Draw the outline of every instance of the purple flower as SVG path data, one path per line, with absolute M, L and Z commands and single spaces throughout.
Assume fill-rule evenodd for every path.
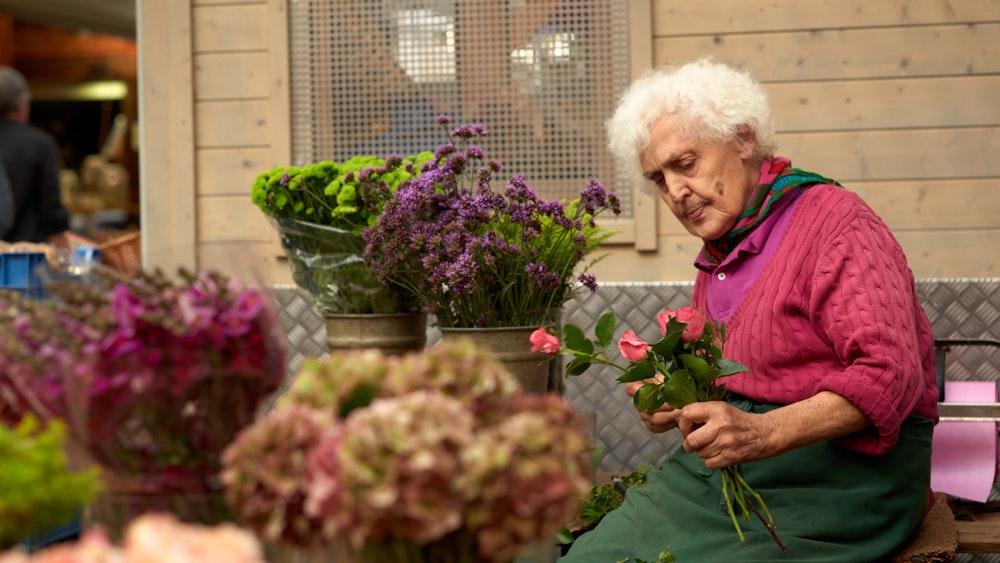
M 490 186 L 494 174 L 504 169 L 501 162 L 488 158 L 482 148 L 472 144 L 461 149 L 449 141 L 435 148 L 433 159 L 425 163 L 419 177 L 411 178 L 397 189 L 372 227 L 364 230 L 365 257 L 382 283 L 399 285 L 417 296 L 426 311 L 435 313 L 442 326 L 506 326 L 538 324 L 576 292 L 577 267 L 609 234 L 594 223 L 593 218 L 617 202 L 596 179 L 591 179 L 575 201 L 542 200 L 523 175 L 513 174 L 499 191 Z M 478 124 L 448 128 L 451 138 L 464 141 L 487 134 L 485 126 Z

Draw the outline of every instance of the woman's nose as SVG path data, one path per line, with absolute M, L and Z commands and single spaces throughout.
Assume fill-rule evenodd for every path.
M 676 176 L 664 175 L 664 185 L 661 190 L 663 197 L 668 198 L 670 202 L 679 203 L 691 194 L 691 190 L 683 179 Z

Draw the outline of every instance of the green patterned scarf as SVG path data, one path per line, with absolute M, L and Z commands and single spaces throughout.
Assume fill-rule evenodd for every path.
M 759 224 L 768 217 L 775 204 L 783 196 L 798 187 L 822 183 L 840 186 L 836 181 L 817 174 L 792 167 L 789 159 L 782 157 L 773 157 L 764 161 L 761 166 L 759 183 L 749 196 L 745 210 L 741 213 L 733 228 L 719 239 L 705 242 L 706 254 L 712 261 L 719 263 Z

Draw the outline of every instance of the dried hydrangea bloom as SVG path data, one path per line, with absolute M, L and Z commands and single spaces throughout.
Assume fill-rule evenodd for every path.
M 340 417 L 346 416 L 350 410 L 369 403 L 390 373 L 394 360 L 377 349 L 343 350 L 336 351 L 323 358 L 307 358 L 301 365 L 289 389 L 276 403 L 280 409 L 295 404 L 327 410 Z
M 548 541 L 567 522 L 571 520 L 591 487 L 589 448 L 581 421 L 567 401 L 554 394 L 544 395 L 526 394 L 519 397 L 510 414 L 495 425 L 481 430 L 474 441 L 462 453 L 462 472 L 456 476 L 456 488 L 466 503 L 466 527 L 475 534 L 480 556 L 491 561 L 511 561 L 532 543 Z
M 432 390 L 423 390 L 396 397 L 376 400 L 366 408 L 354 411 L 338 429 L 330 433 L 310 454 L 308 464 L 311 482 L 307 511 L 312 516 L 334 525 L 325 531 L 328 539 L 347 537 L 356 548 L 366 541 L 390 537 L 405 538 L 421 544 L 438 539 L 463 525 L 463 502 L 452 490 L 455 477 L 463 472 L 460 462 L 460 452 L 476 439 L 474 419 L 468 409 L 459 401 Z
M 232 508 L 238 520 L 265 540 L 285 542 L 296 545 L 306 545 L 316 540 L 322 524 L 304 513 L 304 508 L 308 487 L 306 475 L 306 455 L 319 441 L 332 422 L 332 417 L 322 411 L 302 405 L 291 405 L 271 413 L 243 431 L 223 453 L 224 468 L 221 475 L 227 504 Z

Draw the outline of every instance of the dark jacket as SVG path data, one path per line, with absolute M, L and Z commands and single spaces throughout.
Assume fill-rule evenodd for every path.
M 0 156 L 10 182 L 14 198 L 14 226 L 5 238 L 9 241 L 45 242 L 49 236 L 65 231 L 69 225 L 68 213 L 62 203 L 60 189 L 58 147 L 56 141 L 50 134 L 27 124 L 0 119 Z

